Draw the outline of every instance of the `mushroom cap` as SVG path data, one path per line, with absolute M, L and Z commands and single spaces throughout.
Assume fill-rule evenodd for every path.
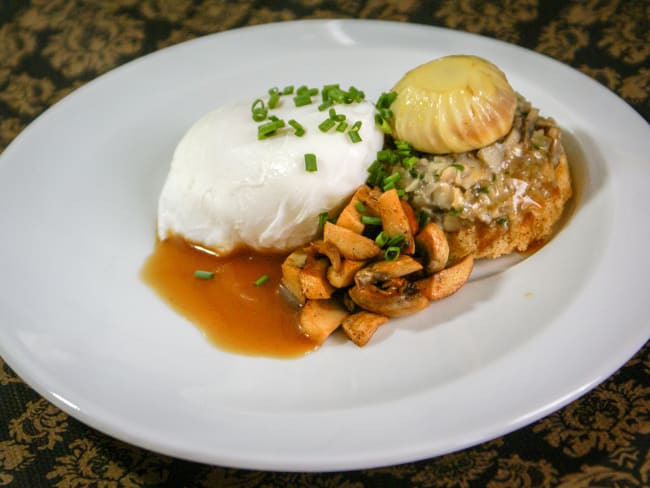
M 515 92 L 500 69 L 493 64 L 477 56 L 463 55 L 453 55 L 436 59 L 410 70 L 391 90 L 398 94 L 391 107 L 394 114 L 392 124 L 393 135 L 396 139 L 408 141 L 418 151 L 435 154 L 455 153 L 468 151 L 489 145 L 508 133 L 512 125 L 517 99 Z

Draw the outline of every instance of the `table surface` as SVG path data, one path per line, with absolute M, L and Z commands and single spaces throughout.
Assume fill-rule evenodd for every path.
M 288 0 L 284 1 L 168 0 L 1 0 L 0 5 L 0 151 L 40 113 L 73 90 L 114 67 L 161 48 L 196 37 L 242 26 L 309 18 L 352 18 L 381 19 L 441 26 L 501 39 L 548 55 L 583 72 L 615 92 L 648 120 L 650 116 L 650 2 L 617 0 L 583 1 L 535 0 L 516 1 L 446 0 L 425 3 L 414 0 Z M 597 388 L 557 412 L 509 435 L 445 456 L 397 466 L 339 473 L 280 473 L 242 470 L 200 464 L 163 456 L 125 444 L 89 428 L 47 402 L 16 376 L 0 357 L 0 486 L 130 486 L 198 487 L 203 486 L 347 486 L 535 487 L 542 486 L 650 486 L 650 347 L 647 343 L 624 367 Z

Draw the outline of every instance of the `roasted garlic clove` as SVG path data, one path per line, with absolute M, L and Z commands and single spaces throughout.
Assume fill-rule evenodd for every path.
M 517 101 L 516 94 L 501 71 L 493 64 L 479 57 L 464 55 L 454 55 L 440 58 L 417 67 L 407 73 L 392 89 L 398 94 L 391 107 L 394 114 L 392 128 L 395 139 L 408 141 L 417 150 L 433 154 L 458 153 L 480 148 L 496 141 L 510 130 Z

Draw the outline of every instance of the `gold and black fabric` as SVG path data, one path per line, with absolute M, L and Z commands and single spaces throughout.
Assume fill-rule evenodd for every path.
M 499 39 L 546 54 L 583 72 L 616 93 L 646 119 L 650 120 L 650 2 L 646 0 L 434 0 L 287 0 L 283 1 L 205 0 L 0 0 L 0 151 L 43 111 L 82 85 L 117 66 L 167 46 L 208 34 L 249 25 L 315 18 L 346 18 L 379 19 L 446 27 Z M 598 387 L 562 409 L 525 428 L 477 446 L 439 457 L 392 467 L 337 473 L 286 473 L 251 471 L 204 465 L 160 455 L 124 443 L 97 432 L 64 413 L 31 390 L 0 357 L 0 486 L 19 487 L 272 487 L 276 486 L 358 488 L 374 486 L 467 488 L 472 487 L 650 487 L 650 348 L 647 344 L 624 367 Z

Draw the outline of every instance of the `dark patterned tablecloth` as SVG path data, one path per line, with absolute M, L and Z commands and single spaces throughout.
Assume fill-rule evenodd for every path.
M 411 0 L 287 0 L 283 1 L 165 0 L 0 0 L 0 150 L 4 149 L 16 135 L 49 106 L 93 78 L 117 66 L 145 54 L 188 39 L 241 26 L 309 18 L 368 18 L 420 23 L 473 32 L 511 42 L 551 56 L 591 76 L 616 93 L 648 120 L 650 116 L 650 1 L 600 0 L 569 1 L 551 0 L 445 0 L 422 2 Z M 149 452 L 108 437 L 88 427 L 53 406 L 22 382 L 0 358 L 0 486 L 35 487 L 95 487 L 311 486 L 361 488 L 367 486 L 477 487 L 623 487 L 650 486 L 650 347 L 647 343 L 625 366 L 603 384 L 561 410 L 525 428 L 483 444 L 437 458 L 386 468 L 336 473 L 279 473 L 250 471 L 192 463 Z

